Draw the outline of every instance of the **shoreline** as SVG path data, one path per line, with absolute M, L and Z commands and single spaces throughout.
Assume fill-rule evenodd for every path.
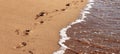
M 70 37 L 68 41 L 67 39 L 63 44 L 64 44 L 68 47 L 65 52 L 64 54 L 119 54 L 120 52 L 120 37 L 119 39 L 120 35 L 119 33 L 120 25 L 120 21 L 117 19 L 120 19 L 119 14 L 118 10 L 119 12 L 120 8 L 119 10 L 120 5 L 119 7 L 118 3 L 119 5 L 119 0 L 112 0 L 108 1 L 104 0 L 93 0 L 95 1 L 91 3 L 91 6 L 87 5 L 88 6 L 92 9 L 88 10 L 90 9 L 86 8 L 82 15 L 83 19 L 82 20 L 81 18 L 82 22 L 79 20 L 77 21 L 80 21 L 72 24 L 74 25 L 70 25 L 70 28 L 68 28 L 65 35 L 67 35 L 67 37 Z
M 64 54 L 66 49 L 69 49 L 69 47 L 68 47 L 64 44 L 66 40 L 69 40 L 71 38 L 69 37 L 68 37 L 66 33 L 67 29 L 71 28 L 71 25 L 73 25 L 77 23 L 83 22 L 84 20 L 84 18 L 86 18 L 85 14 L 91 14 L 89 13 L 91 12 L 87 11 L 91 9 L 93 4 L 94 4 L 94 0 L 88 0 L 88 2 L 86 6 L 81 13 L 82 16 L 80 16 L 81 18 L 76 19 L 76 20 L 68 25 L 66 26 L 68 27 L 63 28 L 60 32 L 61 39 L 59 41 L 59 45 L 61 46 L 59 50 L 53 53 L 54 54 Z

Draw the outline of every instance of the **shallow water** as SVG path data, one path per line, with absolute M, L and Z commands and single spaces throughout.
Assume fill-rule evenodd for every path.
M 87 18 L 84 19 L 86 20 L 80 23 L 77 23 L 71 26 L 72 27 L 67 30 L 67 36 L 70 37 L 71 37 L 71 39 L 66 41 L 65 44 L 65 46 L 66 44 L 69 48 L 71 48 L 66 50 L 65 54 L 77 54 L 81 53 L 94 54 L 98 53 L 99 54 L 110 54 L 114 53 L 116 54 L 120 54 L 120 0 L 95 0 L 95 4 L 94 4 L 92 9 L 89 10 L 90 14 L 86 14 Z

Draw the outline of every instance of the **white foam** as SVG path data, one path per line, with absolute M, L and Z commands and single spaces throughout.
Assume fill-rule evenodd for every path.
M 96 2 L 93 0 L 88 0 L 89 3 Z
M 82 15 L 81 19 L 78 19 L 74 22 L 73 22 L 67 26 L 67 27 L 62 29 L 60 32 L 61 40 L 60 38 L 59 45 L 62 47 L 57 51 L 52 54 L 64 54 L 65 50 L 68 49 L 69 49 L 64 43 L 65 41 L 70 39 L 70 37 L 68 37 L 66 33 L 67 29 L 71 28 L 71 25 L 85 21 L 84 20 L 84 18 L 88 17 L 84 15 L 89 14 L 91 13 L 87 10 L 89 10 L 93 7 L 91 6 L 95 3 L 92 3 L 95 1 L 93 0 L 89 0 L 87 5 L 83 11 L 82 11 L 81 15 Z

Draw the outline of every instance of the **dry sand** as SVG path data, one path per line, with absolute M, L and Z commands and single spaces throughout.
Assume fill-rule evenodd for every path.
M 83 2 L 80 0 L 35 0 L 37 1 L 33 0 L 0 0 L 0 54 L 51 54 L 58 49 L 59 49 L 58 40 L 59 42 L 60 35 L 59 37 L 59 32 L 60 30 L 71 22 L 75 20 L 79 15 L 80 14 L 80 10 L 86 5 L 87 1 L 88 0 L 83 0 Z M 44 13 L 41 13 L 42 12 Z

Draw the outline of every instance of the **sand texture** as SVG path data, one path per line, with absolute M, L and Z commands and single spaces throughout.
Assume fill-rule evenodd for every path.
M 60 30 L 71 22 L 75 20 L 79 15 L 80 11 L 83 9 L 87 2 L 87 0 L 0 0 L 0 54 L 51 54 L 55 51 L 60 47 L 58 43 L 60 37 L 59 36 L 59 32 Z

